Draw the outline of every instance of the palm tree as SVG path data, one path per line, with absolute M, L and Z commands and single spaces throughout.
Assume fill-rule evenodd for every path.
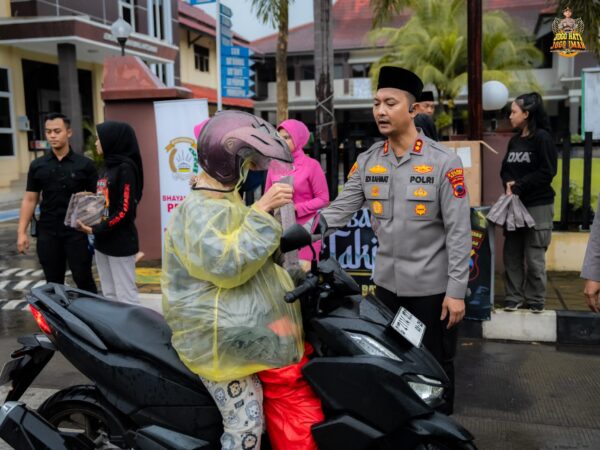
M 584 25 L 583 39 L 586 45 L 588 51 L 594 53 L 597 58 L 600 58 L 600 38 L 599 34 L 600 22 L 600 0 L 559 0 L 557 11 L 557 15 L 562 17 L 562 12 L 567 5 L 572 9 L 574 18 L 582 18 Z
M 289 15 L 288 10 L 289 4 L 294 0 L 252 0 L 252 8 L 256 10 L 258 19 L 264 24 L 269 24 L 278 30 L 278 35 L 276 57 L 277 111 L 277 124 L 288 118 L 288 92 L 287 59 L 288 35 Z
M 384 28 L 376 29 L 371 32 L 371 38 L 378 42 L 384 41 L 388 47 L 386 54 L 372 67 L 371 75 L 376 78 L 381 65 L 398 65 L 413 71 L 419 75 L 425 84 L 432 83 L 436 88 L 439 95 L 440 103 L 445 102 L 452 108 L 454 100 L 467 84 L 467 28 L 465 0 L 420 0 L 411 5 L 414 14 L 405 25 L 399 28 Z M 502 11 L 486 12 L 483 17 L 483 80 L 493 79 L 503 82 L 510 90 L 540 89 L 527 70 L 542 62 L 543 55 L 513 21 Z

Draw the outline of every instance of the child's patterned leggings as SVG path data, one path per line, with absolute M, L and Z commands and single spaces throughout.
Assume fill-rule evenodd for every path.
M 222 450 L 260 450 L 261 437 L 264 423 L 263 412 L 263 392 L 261 382 L 255 374 L 251 376 L 229 381 L 215 382 L 199 377 L 208 390 L 220 411 L 223 419 L 224 432 L 221 438 L 221 444 Z

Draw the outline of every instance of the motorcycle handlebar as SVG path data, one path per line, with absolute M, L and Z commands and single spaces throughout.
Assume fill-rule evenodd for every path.
M 306 278 L 298 287 L 291 291 L 285 294 L 284 300 L 288 303 L 292 303 L 296 301 L 299 297 L 314 289 L 318 286 L 318 277 L 309 273 Z

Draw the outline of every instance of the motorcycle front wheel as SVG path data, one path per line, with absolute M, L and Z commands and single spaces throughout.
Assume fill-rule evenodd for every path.
M 50 397 L 38 408 L 38 413 L 59 430 L 83 433 L 87 437 L 94 442 L 97 449 L 110 449 L 127 448 L 125 436 L 128 427 L 125 419 L 106 405 L 95 386 L 85 385 L 80 385 L 61 390 Z

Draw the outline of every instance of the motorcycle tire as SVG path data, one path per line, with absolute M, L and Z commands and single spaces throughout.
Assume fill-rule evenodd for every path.
M 108 406 L 95 386 L 89 385 L 77 385 L 62 390 L 49 397 L 38 409 L 38 413 L 54 426 L 67 429 L 80 431 L 95 443 L 98 449 L 113 448 L 128 448 L 125 437 L 128 427 L 126 418 Z

